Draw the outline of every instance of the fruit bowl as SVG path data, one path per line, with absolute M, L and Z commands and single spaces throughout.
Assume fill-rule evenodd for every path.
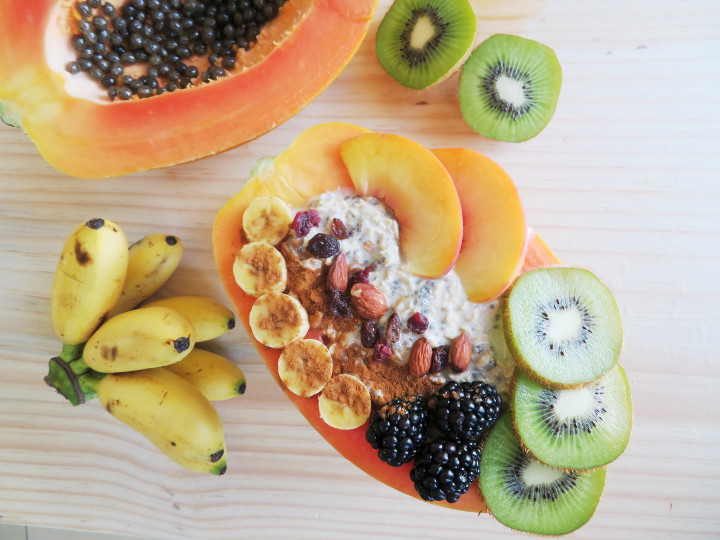
M 260 162 L 246 186 L 219 211 L 213 227 L 213 247 L 222 282 L 272 376 L 313 428 L 349 461 L 380 481 L 408 495 L 461 511 L 491 513 L 513 528 L 548 534 L 565 534 L 590 519 L 604 487 L 605 466 L 626 448 L 631 422 L 629 392 L 622 368 L 614 370 L 623 340 L 617 307 L 610 291 L 588 270 L 564 267 L 544 241 L 527 226 L 519 195 L 511 179 L 497 164 L 473 150 L 454 148 L 429 150 L 400 135 L 372 133 L 356 125 L 329 123 L 307 129 L 277 158 Z M 516 474 L 523 493 L 539 507 L 524 507 L 518 520 L 515 496 L 505 492 L 503 474 Z M 563 519 L 567 486 L 583 504 Z M 487 505 L 481 491 L 483 478 L 494 492 Z M 519 407 L 519 387 L 535 390 Z M 546 435 L 544 418 L 552 418 L 554 434 Z M 538 502 L 537 489 L 546 494 L 551 503 Z M 567 447 L 561 456 L 552 448 L 559 443 Z M 519 424 L 525 439 L 515 438 Z M 602 445 L 604 456 L 592 455 Z

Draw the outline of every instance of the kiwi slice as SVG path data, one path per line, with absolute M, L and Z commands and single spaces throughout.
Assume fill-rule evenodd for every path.
M 437 83 L 446 78 L 460 66 L 474 41 L 476 26 L 476 18 L 468 0 L 395 0 L 379 26 L 376 37 L 376 53 L 380 63 L 390 76 L 405 86 L 416 89 L 421 89 Z
M 632 423 L 632 411 L 629 385 L 624 371 L 618 363 L 612 370 L 596 381 L 586 386 L 574 389 L 558 390 L 547 389 L 522 373 L 518 377 L 512 399 L 513 417 L 516 430 L 523 444 L 537 459 L 549 465 L 577 469 L 593 468 L 610 463 L 623 452 L 629 441 Z
M 550 267 L 536 269 L 522 275 L 514 284 L 509 294 L 504 311 L 504 327 L 509 348 L 527 374 L 549 387 L 571 387 L 591 382 L 606 373 L 616 364 L 622 345 L 622 330 L 618 306 L 610 290 L 590 271 L 578 268 Z
M 604 468 L 581 471 L 567 470 L 551 467 L 536 460 L 521 446 L 514 433 L 509 415 L 505 414 L 494 425 L 485 442 L 482 453 L 480 473 L 480 490 L 491 512 L 498 521 L 511 528 L 532 533 L 551 535 L 561 535 L 574 531 L 586 523 L 592 516 L 599 502 L 605 482 L 606 472 Z
M 459 85 L 459 99 L 463 118 L 478 133 L 488 138 L 510 142 L 520 142 L 534 137 L 546 127 L 555 112 L 562 80 L 562 71 L 554 50 L 540 43 L 513 35 L 498 34 L 490 37 L 474 50 L 463 67 Z

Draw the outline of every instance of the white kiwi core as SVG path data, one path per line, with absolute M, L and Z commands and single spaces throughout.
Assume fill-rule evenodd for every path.
M 515 79 L 503 74 L 498 77 L 495 82 L 495 89 L 498 97 L 502 100 L 518 108 L 522 107 L 526 103 L 526 98 L 524 90 L 524 84 L 522 81 Z
M 530 459 L 522 475 L 523 480 L 528 487 L 546 485 L 551 484 L 563 478 L 564 474 L 562 470 L 557 469 L 544 464 L 534 459 Z
M 432 23 L 432 20 L 427 16 L 423 16 L 418 18 L 413 28 L 410 38 L 410 47 L 417 50 L 423 49 L 428 42 L 432 39 L 435 33 L 435 28 Z
M 570 419 L 588 417 L 594 408 L 595 402 L 591 391 L 586 388 L 581 388 L 577 389 L 556 391 L 557 399 L 554 406 L 554 413 L 558 420 L 562 422 Z
M 575 339 L 578 335 L 583 323 L 582 314 L 573 306 L 565 309 L 554 309 L 548 311 L 548 322 L 546 330 L 548 341 L 555 343 L 561 343 Z

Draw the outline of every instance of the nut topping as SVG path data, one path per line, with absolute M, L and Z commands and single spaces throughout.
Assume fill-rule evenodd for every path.
M 343 291 L 347 288 L 349 274 L 348 273 L 348 267 L 345 255 L 341 252 L 334 260 L 329 269 L 326 284 L 326 288 L 329 290 L 334 290 Z
M 427 338 L 421 337 L 414 343 L 410 353 L 409 364 L 410 373 L 415 377 L 421 377 L 427 374 L 431 366 L 432 356 L 433 350 Z
M 451 342 L 449 353 L 449 364 L 454 371 L 458 373 L 464 372 L 468 367 L 471 360 L 471 355 L 472 345 L 467 335 L 463 332 Z
M 368 283 L 357 283 L 352 286 L 350 297 L 352 306 L 359 317 L 370 320 L 380 318 L 387 310 L 387 304 L 386 299 L 383 293 L 373 285 Z

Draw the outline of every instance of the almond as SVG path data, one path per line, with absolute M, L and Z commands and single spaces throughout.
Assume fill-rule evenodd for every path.
M 465 333 L 461 333 L 458 337 L 453 340 L 450 346 L 449 357 L 449 363 L 453 370 L 458 373 L 463 372 L 468 368 L 471 358 L 472 345 L 468 337 Z
M 421 337 L 414 343 L 410 353 L 409 364 L 410 373 L 415 377 L 422 377 L 428 373 L 431 365 L 432 355 L 432 348 L 427 338 Z
M 329 269 L 326 284 L 327 290 L 333 290 L 344 291 L 347 287 L 349 275 L 347 262 L 343 253 L 340 253 L 332 263 Z
M 387 303 L 384 294 L 373 285 L 368 283 L 355 283 L 351 289 L 350 298 L 353 307 L 357 315 L 362 318 L 369 320 L 380 318 L 387 310 Z

